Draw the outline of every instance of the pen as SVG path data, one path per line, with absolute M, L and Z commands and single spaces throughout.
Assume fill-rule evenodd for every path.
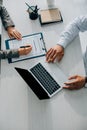
M 38 7 L 36 4 L 34 12 L 37 13 L 40 8 L 36 8 Z
M 25 2 L 25 3 L 28 7 L 29 8 L 34 12 L 34 11 L 30 5 L 29 7 L 29 4 Z
M 36 4 L 34 12 L 37 13 L 38 9 L 37 11 L 37 6 Z
M 37 13 L 39 9 L 39 7 L 38 9 L 36 4 L 34 12 Z
M 20 46 L 20 48 L 26 48 L 31 46 L 28 45 L 26 46 Z

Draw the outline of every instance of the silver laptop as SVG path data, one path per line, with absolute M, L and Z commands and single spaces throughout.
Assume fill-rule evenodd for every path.
M 54 95 L 61 90 L 64 85 L 64 81 L 65 82 L 67 81 L 67 77 L 58 66 L 54 63 L 47 63 L 43 61 L 41 62 L 40 62 L 36 64 L 31 68 L 28 70 L 20 68 L 15 68 L 17 71 L 22 77 L 29 86 L 38 97 L 40 99 L 46 99 L 50 98 Z

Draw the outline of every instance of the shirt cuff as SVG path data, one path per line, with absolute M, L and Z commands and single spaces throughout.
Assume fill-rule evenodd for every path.
M 67 48 L 66 47 L 68 43 L 64 40 L 60 39 L 58 42 L 58 45 L 62 46 L 63 48 Z
M 13 24 L 9 24 L 11 23 L 7 24 L 4 25 L 5 29 L 6 31 L 8 27 L 15 27 L 15 25 Z
M 15 58 L 19 57 L 19 53 L 18 50 L 14 49 L 16 50 L 10 50 L 2 51 L 2 56 L 1 54 L 2 59 L 11 58 Z

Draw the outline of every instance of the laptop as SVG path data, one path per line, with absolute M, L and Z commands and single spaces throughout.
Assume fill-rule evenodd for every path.
M 47 63 L 43 61 L 38 63 L 36 63 L 33 67 L 32 66 L 29 70 L 16 67 L 15 68 L 16 70 L 21 76 L 33 91 L 37 96 L 40 99 L 46 99 L 50 98 L 61 90 L 64 85 L 64 82 L 66 82 L 68 78 L 67 77 L 57 65 L 58 64 L 52 63 Z

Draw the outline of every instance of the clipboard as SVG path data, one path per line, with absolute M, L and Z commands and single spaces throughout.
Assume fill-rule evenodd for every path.
M 28 55 L 24 55 L 17 58 L 8 58 L 8 62 L 11 63 L 12 63 L 25 60 L 39 57 L 44 56 L 45 56 L 46 52 L 47 52 L 44 40 L 43 35 L 40 31 L 39 33 L 36 33 L 28 35 L 22 37 L 22 40 L 19 40 L 19 41 L 15 39 L 9 39 L 5 40 L 6 49 L 16 49 L 21 48 L 19 47 L 29 44 L 33 45 L 32 46 L 32 50 Z

